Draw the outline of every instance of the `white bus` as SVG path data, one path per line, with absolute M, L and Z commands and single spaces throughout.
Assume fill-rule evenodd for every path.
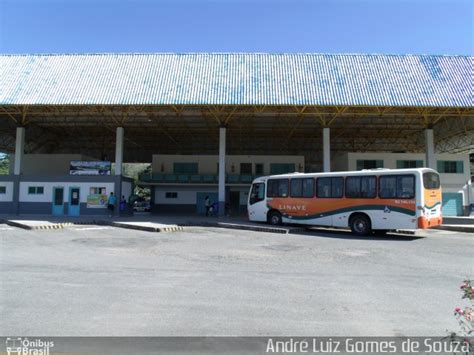
M 269 223 L 275 225 L 284 223 L 340 227 L 349 227 L 355 235 L 366 235 L 374 231 L 386 232 L 386 230 L 428 228 L 442 224 L 440 179 L 437 171 L 427 168 L 416 169 L 376 169 L 348 172 L 314 173 L 295 173 L 261 177 L 254 180 L 250 190 L 247 207 L 249 220 Z

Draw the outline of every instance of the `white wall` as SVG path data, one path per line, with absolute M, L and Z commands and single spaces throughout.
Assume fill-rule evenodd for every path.
M 23 164 L 22 175 L 29 175 L 39 174 L 44 175 L 52 175 L 69 174 L 70 170 L 70 160 L 96 160 L 84 156 L 80 154 L 25 154 L 23 157 Z M 14 153 L 10 159 L 10 174 L 13 174 L 14 164 Z
M 239 191 L 240 193 L 239 197 L 240 199 L 239 205 L 247 205 L 248 196 L 250 188 L 251 187 L 239 187 L 241 188 L 230 189 L 233 191 Z
M 334 153 L 331 158 L 331 170 L 334 171 L 344 171 L 349 170 L 348 165 L 348 153 Z
M 105 187 L 107 196 L 114 191 L 114 183 L 110 182 L 106 183 L 102 182 L 94 183 L 84 183 L 62 182 L 20 182 L 20 202 L 52 202 L 53 192 L 53 187 L 64 187 L 64 202 L 69 202 L 69 187 L 80 187 L 80 203 L 87 203 L 87 197 L 90 193 L 90 187 Z M 43 194 L 28 194 L 28 188 L 31 186 L 41 186 L 45 189 Z
M 196 192 L 213 192 L 217 193 L 217 186 L 155 186 L 155 196 L 154 203 L 164 205 L 162 204 L 190 205 L 194 205 L 197 203 L 196 196 Z M 166 199 L 166 192 L 177 192 L 179 197 Z
M 4 182 L 0 182 L 0 186 L 4 186 L 6 189 L 6 190 L 5 194 L 0 194 L 0 202 L 9 202 L 13 201 L 13 191 L 14 183 L 12 182 L 8 182 L 2 181 Z
M 178 162 L 194 162 L 199 164 L 198 170 L 199 168 L 198 174 L 208 174 L 217 175 L 217 171 L 218 155 L 153 155 L 152 160 L 152 169 L 153 173 L 158 173 L 173 174 L 173 163 Z M 255 174 L 255 164 L 260 163 L 264 164 L 264 175 L 270 174 L 270 164 L 275 163 L 291 163 L 295 164 L 295 169 L 298 170 L 301 164 L 302 171 L 304 171 L 304 156 L 269 156 L 247 155 L 226 155 L 226 174 L 240 174 L 240 163 L 253 163 L 252 170 L 252 174 Z M 234 172 L 232 172 L 232 165 L 234 165 Z M 163 171 L 161 170 L 162 164 L 164 169 Z
M 217 193 L 217 186 L 181 186 L 169 186 L 155 186 L 155 196 L 154 203 L 163 205 L 164 204 L 176 204 L 180 205 L 191 204 L 196 204 L 196 192 L 202 192 Z M 240 205 L 246 205 L 249 191 L 249 187 L 231 187 L 230 191 L 240 191 Z M 166 192 L 178 192 L 178 198 L 166 198 Z

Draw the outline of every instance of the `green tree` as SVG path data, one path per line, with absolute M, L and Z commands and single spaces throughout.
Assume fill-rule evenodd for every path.
M 9 173 L 10 162 L 9 155 L 7 154 L 0 153 L 0 175 L 5 175 Z

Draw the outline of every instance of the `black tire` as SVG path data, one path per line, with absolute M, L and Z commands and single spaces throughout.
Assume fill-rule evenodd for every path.
M 360 236 L 365 236 L 371 233 L 371 224 L 370 220 L 367 216 L 362 214 L 360 214 L 353 216 L 350 220 L 350 228 L 353 234 Z
M 282 223 L 282 218 L 281 214 L 277 211 L 270 211 L 268 215 L 268 223 L 272 225 L 281 225 Z

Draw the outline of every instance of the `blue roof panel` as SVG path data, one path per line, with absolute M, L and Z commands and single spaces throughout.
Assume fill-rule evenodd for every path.
M 163 105 L 167 104 L 188 105 L 214 104 L 221 105 L 335 105 L 465 107 L 473 107 L 473 57 L 469 56 L 310 54 L 116 54 L 52 55 L 0 55 L 0 105 L 59 105 L 106 104 L 127 105 L 133 104 L 150 105 Z

